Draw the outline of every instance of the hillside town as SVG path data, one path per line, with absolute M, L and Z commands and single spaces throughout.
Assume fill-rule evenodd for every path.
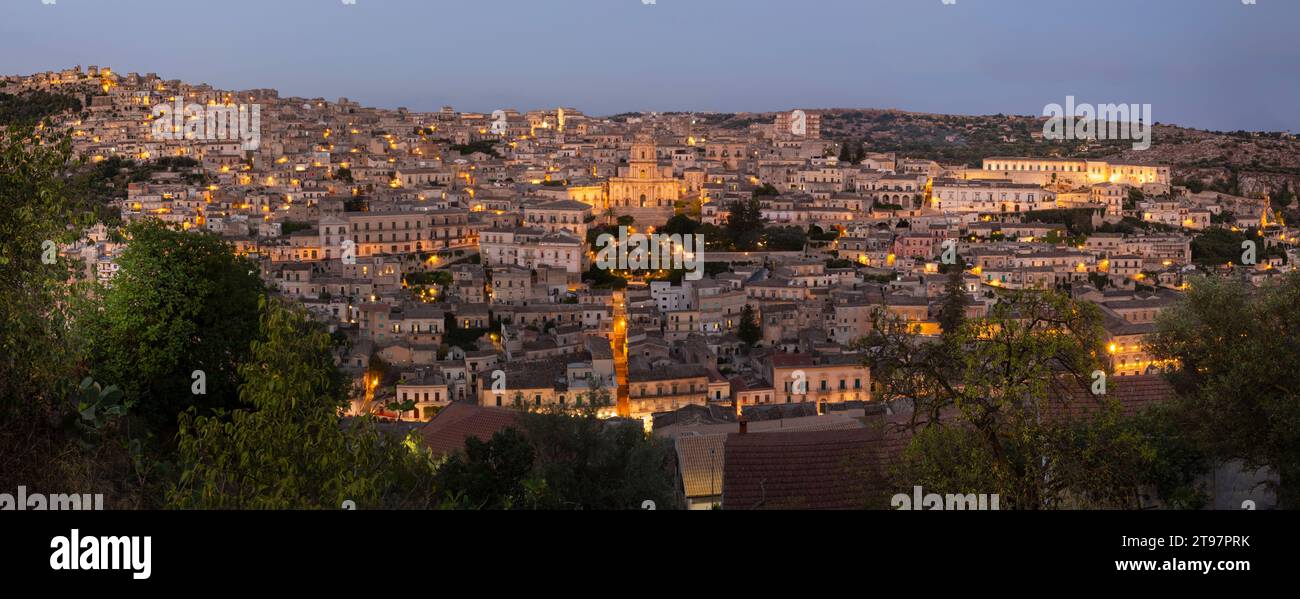
M 901 417 L 879 406 L 861 341 L 885 318 L 905 323 L 921 337 L 938 337 L 945 289 L 958 279 L 969 319 L 987 315 L 1008 290 L 1056 288 L 1101 310 L 1108 358 L 1126 411 L 1173 392 L 1157 375 L 1165 365 L 1145 349 L 1159 314 L 1181 298 L 1191 275 L 1236 278 L 1261 286 L 1288 273 L 1296 262 L 1300 233 L 1264 196 L 1247 197 L 1181 186 L 1171 165 L 1093 159 L 987 156 L 978 164 L 954 164 L 884 152 L 824 136 L 820 111 L 797 108 L 739 128 L 704 113 L 636 113 L 598 118 L 571 107 L 483 112 L 370 108 L 347 99 L 287 98 L 271 89 L 237 91 L 91 66 L 0 79 L 7 93 L 51 92 L 75 95 L 85 108 L 58 116 L 54 126 L 72 129 L 74 152 L 88 163 L 131 173 L 123 196 L 110 198 L 123 224 L 149 219 L 219 236 L 259 267 L 261 279 L 275 292 L 304 306 L 343 339 L 336 361 L 353 383 L 349 415 L 367 414 L 419 432 L 434 450 L 454 451 L 469 434 L 485 438 L 512 421 L 518 408 L 577 405 L 605 396 L 601 417 L 636 420 L 649 434 L 673 441 L 688 507 L 737 506 L 758 501 L 759 470 L 871 448 L 889 451 L 865 421 Z M 689 253 L 698 265 L 610 266 L 600 258 L 609 238 L 656 234 L 698 236 L 704 245 Z M 111 286 L 127 240 L 103 222 L 60 251 L 83 261 L 85 278 Z M 1199 249 L 1200 238 L 1231 247 L 1230 258 Z

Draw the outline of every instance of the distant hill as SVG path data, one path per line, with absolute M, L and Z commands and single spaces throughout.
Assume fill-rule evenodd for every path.
M 1086 141 L 1054 142 L 1040 139 L 1045 119 L 1041 117 L 1003 114 L 979 116 L 927 114 L 888 109 L 822 109 L 822 138 L 839 142 L 863 142 L 868 152 L 895 152 L 904 157 L 933 159 L 942 163 L 976 166 L 987 156 L 1012 156 L 1097 159 L 1124 162 L 1164 164 L 1173 167 L 1175 179 L 1181 183 L 1245 196 L 1278 195 L 1280 190 L 1300 191 L 1300 140 L 1293 134 L 1270 132 L 1215 132 L 1164 124 L 1154 126 L 1152 148 L 1142 151 L 1133 150 L 1129 141 Z M 742 113 L 734 114 L 697 115 L 703 122 L 727 129 L 746 129 L 752 124 L 772 123 L 776 113 Z
M 814 110 L 822 115 L 822 138 L 837 142 L 862 142 L 870 152 L 894 152 L 903 157 L 932 159 L 944 164 L 979 166 L 986 156 L 1015 156 L 1090 159 L 1170 165 L 1174 170 L 1175 183 L 1198 190 L 1209 189 L 1240 196 L 1285 198 L 1300 192 L 1300 139 L 1289 133 L 1249 132 L 1214 132 L 1157 123 L 1150 150 L 1134 151 L 1129 141 L 1047 141 L 1042 139 L 1044 117 L 1000 114 L 976 116 L 920 113 L 891 109 L 832 108 Z M 84 109 L 79 99 L 99 94 L 91 85 L 56 92 L 42 91 L 7 92 L 0 81 L 0 126 Z M 755 124 L 771 124 L 777 113 L 695 113 L 667 112 L 663 115 L 691 114 L 701 125 L 742 132 Z M 619 123 L 648 115 L 641 112 L 629 112 L 606 117 Z
M 67 112 L 78 112 L 82 110 L 82 102 L 74 96 L 43 91 L 30 91 L 15 95 L 0 91 L 0 127 L 23 122 L 35 122 L 50 116 Z

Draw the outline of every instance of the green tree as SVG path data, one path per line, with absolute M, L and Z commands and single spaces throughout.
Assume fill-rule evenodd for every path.
M 733 247 L 727 233 L 724 229 L 709 223 L 703 223 L 697 228 L 696 233 L 704 236 L 706 250 L 713 251 L 731 251 Z
M 938 319 L 942 332 L 946 335 L 956 335 L 965 319 L 965 307 L 970 303 L 970 299 L 964 288 L 964 272 L 959 269 L 952 269 L 949 273 L 941 301 L 940 313 Z
M 1191 193 L 1202 193 L 1205 189 L 1205 184 L 1201 179 L 1185 178 L 1181 180 L 1175 179 L 1173 182 L 1174 185 L 1187 187 Z
M 538 499 L 536 495 L 537 481 L 532 475 L 535 454 L 527 438 L 515 428 L 508 428 L 498 432 L 488 441 L 481 441 L 475 437 L 468 437 L 463 451 L 453 453 L 437 471 L 435 485 L 452 493 L 451 503 L 461 508 L 484 509 L 524 509 L 536 507 Z
M 1136 210 L 1137 204 L 1145 200 L 1145 194 L 1140 188 L 1130 188 L 1127 197 L 1124 201 L 1123 206 L 1123 210 Z
M 82 110 L 82 103 L 75 96 L 43 91 L 30 91 L 19 95 L 0 93 L 0 126 L 17 125 L 21 126 L 33 124 L 55 114 L 67 112 L 77 112 Z
M 658 509 L 671 509 L 676 505 L 669 445 L 646 434 L 638 421 L 599 419 L 599 410 L 612 404 L 608 391 L 596 385 L 572 406 L 553 406 L 521 412 L 517 427 L 499 432 L 486 442 L 468 438 L 465 449 L 449 458 L 437 474 L 437 486 L 446 490 L 453 504 L 459 507 L 497 509 L 604 510 L 640 509 L 645 501 L 653 501 Z M 522 408 L 523 397 L 516 398 L 516 405 Z
M 303 222 L 287 221 L 287 220 L 281 223 L 281 234 L 287 236 L 296 232 L 309 230 L 313 228 L 312 223 Z
M 965 320 L 939 344 L 919 339 L 911 325 L 877 310 L 872 333 L 861 342 L 874 379 L 877 398 L 889 402 L 904 400 L 911 404 L 911 416 L 905 426 L 915 434 L 893 476 L 904 486 L 919 484 L 937 493 L 999 493 L 1004 506 L 1027 509 L 1087 506 L 1133 507 L 1141 481 L 1136 467 L 1114 465 L 1122 458 L 1147 450 L 1142 438 L 1124 426 L 1116 403 L 1099 400 L 1093 416 L 1075 420 L 1050 417 L 1054 403 L 1074 398 L 1079 390 L 1092 387 L 1094 371 L 1104 371 L 1101 318 L 1098 308 L 1053 292 L 1017 291 L 1007 293 L 985 318 Z
M 614 226 L 597 224 L 588 228 L 586 235 L 586 243 L 591 247 L 593 251 L 599 251 L 602 246 L 597 242 L 602 235 L 608 234 L 616 238 L 618 235 L 618 229 Z
M 806 233 L 800 227 L 773 227 L 765 230 L 762 237 L 761 248 L 771 251 L 801 251 L 805 248 L 808 238 Z
M 863 140 L 858 140 L 854 142 L 854 149 L 851 162 L 856 165 L 861 163 L 866 157 L 866 152 Z
M 14 489 L 21 485 L 47 491 L 106 493 L 114 506 L 131 507 L 137 504 L 136 490 L 123 484 L 129 476 L 129 461 L 118 446 L 116 425 L 108 428 L 103 418 L 108 410 L 84 414 L 82 408 L 102 405 L 77 386 L 85 374 L 77 359 L 73 340 L 68 334 L 70 316 L 68 308 L 79 295 L 80 288 L 66 283 L 77 271 L 75 263 L 58 253 L 56 245 L 76 240 L 90 210 L 64 176 L 72 165 L 70 137 L 64 132 L 14 125 L 0 128 L 0 488 Z
M 1276 208 L 1283 210 L 1289 208 L 1296 198 L 1296 194 L 1292 191 L 1290 182 L 1284 182 L 1274 195 L 1272 202 Z
M 765 220 L 762 214 L 761 203 L 756 198 L 748 200 L 739 200 L 731 204 L 729 215 L 724 231 L 737 251 L 751 251 L 755 250 L 763 232 Z
M 834 241 L 839 237 L 840 231 L 838 227 L 833 227 L 828 231 L 824 230 L 816 224 L 810 224 L 807 234 L 807 238 L 816 241 Z
M 497 146 L 497 142 L 493 140 L 479 140 L 466 144 L 459 144 L 451 145 L 450 149 L 464 155 L 469 155 L 477 152 L 485 154 L 494 158 L 500 158 L 502 157 L 498 151 Z
M 1129 420 L 1128 424 L 1146 443 L 1150 450 L 1138 464 L 1139 475 L 1145 487 L 1152 491 L 1169 507 L 1175 509 L 1202 509 L 1209 503 L 1204 474 L 1210 471 L 1212 463 L 1211 447 L 1196 433 L 1199 423 L 1192 419 L 1196 416 L 1184 408 L 1181 401 L 1151 407 L 1139 413 Z
M 340 426 L 339 415 L 345 404 L 345 383 L 335 366 L 330 335 L 300 307 L 289 307 L 276 300 L 264 300 L 260 307 L 261 325 L 258 339 L 252 343 L 250 356 L 238 367 L 243 381 L 239 389 L 240 409 L 204 416 L 192 407 L 180 416 L 179 450 L 180 478 L 168 494 L 169 505 L 180 508 L 219 509 L 338 509 L 348 500 L 363 508 L 427 507 L 433 504 L 432 461 L 416 444 L 383 437 L 364 417 L 349 427 Z
M 660 229 L 656 232 L 666 234 L 694 235 L 699 228 L 701 223 L 683 214 L 679 214 L 674 216 Z
M 583 275 L 582 279 L 587 282 L 591 283 L 593 288 L 598 289 L 624 289 L 627 285 L 627 279 L 615 275 L 609 270 L 602 268 L 598 265 L 593 263 Z
M 73 241 L 66 225 L 76 209 L 70 190 L 60 175 L 70 159 L 70 141 L 65 135 L 45 136 L 44 144 L 38 142 L 34 128 L 0 128 L 0 240 L 0 348 L 0 417 L 14 418 L 54 407 L 55 392 L 68 373 L 60 369 L 69 362 L 65 310 L 70 291 L 64 284 L 72 272 L 72 264 L 57 252 L 57 243 Z
M 1148 341 L 1154 358 L 1175 361 L 1179 365 L 1170 378 L 1186 399 L 1182 404 L 1201 439 L 1222 459 L 1240 458 L 1252 467 L 1272 467 L 1281 478 L 1276 490 L 1281 507 L 1300 508 L 1300 371 L 1295 367 L 1300 355 L 1300 274 L 1290 273 L 1277 283 L 1258 291 L 1237 280 L 1194 278 L 1185 298 L 1159 316 L 1156 333 Z
M 236 406 L 238 379 L 236 367 L 248 357 L 249 347 L 257 332 L 257 309 L 264 290 L 255 265 L 235 255 L 228 244 L 212 234 L 178 231 L 155 220 L 134 224 L 127 230 L 131 241 L 118 262 L 120 269 L 110 288 L 101 290 L 102 300 L 83 312 L 80 324 L 95 379 L 119 386 L 138 406 L 139 413 L 162 438 L 175 428 L 177 415 L 192 405 L 205 409 Z M 194 394 L 194 372 L 201 371 L 206 383 L 205 395 Z
M 599 410 L 612 404 L 609 392 L 596 385 L 575 408 L 556 407 L 524 413 L 520 425 L 535 450 L 537 459 L 535 471 L 540 483 L 539 506 L 545 509 L 616 510 L 641 509 L 644 501 L 652 501 L 660 510 L 675 507 L 674 479 L 668 443 L 645 433 L 640 421 L 605 420 L 598 417 Z
M 454 277 L 449 271 L 443 270 L 434 270 L 436 271 L 407 273 L 403 275 L 403 282 L 409 286 L 418 286 L 437 285 L 444 288 L 449 287 L 454 283 Z
M 1256 262 L 1261 262 L 1268 257 L 1282 257 L 1286 254 L 1278 247 L 1267 247 L 1263 239 L 1253 229 L 1242 232 L 1216 227 L 1205 231 L 1193 239 L 1191 244 L 1193 263 L 1208 267 L 1215 267 L 1230 264 L 1242 265 L 1244 256 L 1243 243 L 1249 239 L 1257 244 Z
M 742 310 L 737 333 L 738 337 L 745 343 L 747 347 L 754 347 L 762 338 L 762 330 L 757 320 L 753 307 L 747 304 Z
M 454 313 L 448 311 L 444 316 L 444 329 L 443 340 L 446 345 L 460 348 L 465 351 L 477 351 L 479 339 L 492 332 L 491 328 L 462 328 Z

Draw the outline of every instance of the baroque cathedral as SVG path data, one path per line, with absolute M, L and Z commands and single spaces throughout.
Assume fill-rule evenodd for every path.
M 655 226 L 663 225 L 673 216 L 676 201 L 681 198 L 682 182 L 673 177 L 673 166 L 660 166 L 657 159 L 656 146 L 651 135 L 643 133 L 637 135 L 631 147 L 627 166 L 619 167 L 618 176 L 612 177 L 607 181 L 606 206 L 607 212 L 612 212 L 614 217 L 623 216 L 632 216 L 637 224 Z

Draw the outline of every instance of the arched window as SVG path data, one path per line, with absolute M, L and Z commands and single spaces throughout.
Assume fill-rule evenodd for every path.
M 647 200 L 647 196 L 645 194 L 641 194 L 640 197 L 640 207 L 644 208 L 645 207 L 646 207 Z

